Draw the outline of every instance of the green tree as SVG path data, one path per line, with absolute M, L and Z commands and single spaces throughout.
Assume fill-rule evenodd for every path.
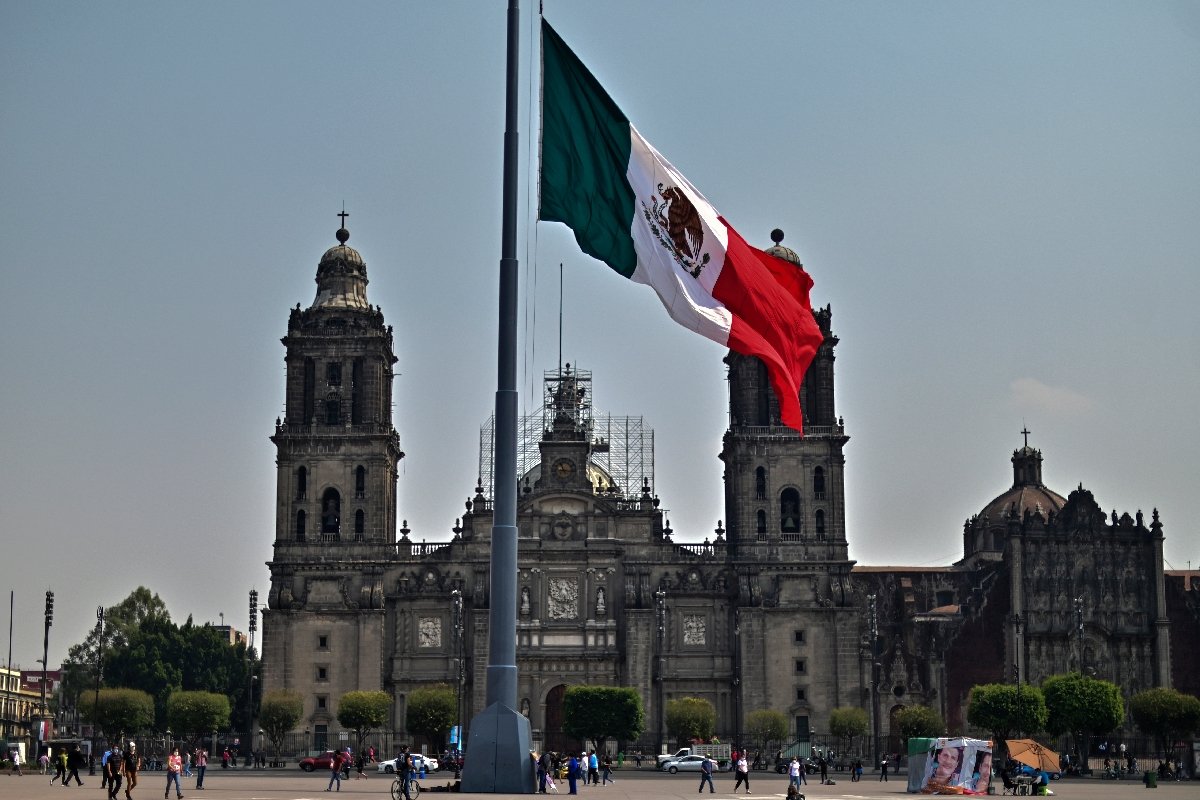
M 747 713 L 745 720 L 745 733 L 750 737 L 750 741 L 769 750 L 775 745 L 782 743 L 788 732 L 788 721 L 785 715 L 781 712 L 769 709 L 760 709 Z
M 166 704 L 166 718 L 169 728 L 182 734 L 191 734 L 195 737 L 227 727 L 229 722 L 230 714 L 229 698 L 223 694 L 200 691 L 177 691 L 170 694 Z
M 285 736 L 296 727 L 303 713 L 303 698 L 299 693 L 291 690 L 274 690 L 263 697 L 259 714 L 259 724 L 267 737 L 272 743 L 275 763 L 280 761 L 279 755 Z
M 341 725 L 354 731 L 356 736 L 355 749 L 361 749 L 363 740 L 368 733 L 383 728 L 389 720 L 392 703 L 390 695 L 383 691 L 353 691 L 342 695 L 339 701 L 337 719 Z
M 852 747 L 854 737 L 865 735 L 869 728 L 869 720 L 867 712 L 863 709 L 856 707 L 841 707 L 831 710 L 829 724 L 830 733 L 839 738 L 846 740 L 846 747 L 841 749 L 843 753 Z
M 902 740 L 906 742 L 909 738 L 920 737 L 934 737 L 942 735 L 945 731 L 945 723 L 941 716 L 936 710 L 924 705 L 910 705 L 902 708 L 895 712 L 893 720 L 897 727 Z
M 140 732 L 148 728 L 154 720 L 154 700 L 148 693 L 134 689 L 122 688 L 107 688 L 100 690 L 98 697 L 93 693 L 85 693 L 81 696 L 79 709 L 84 719 L 92 723 L 109 739 L 117 739 Z
M 1042 682 L 1048 713 L 1047 732 L 1056 735 L 1067 733 L 1076 734 L 1085 738 L 1077 742 L 1080 752 L 1089 752 L 1088 738 L 1092 735 L 1105 733 L 1120 726 L 1124 720 L 1124 705 L 1119 688 L 1116 684 L 1075 673 L 1050 676 Z
M 685 697 L 668 701 L 665 710 L 665 721 L 668 732 L 672 737 L 681 742 L 689 742 L 694 739 L 707 740 L 714 736 L 716 724 L 716 713 L 712 703 L 705 699 L 694 697 Z
M 1047 721 L 1047 710 L 1044 696 L 1038 687 L 1025 685 L 1019 686 L 1004 684 L 975 685 L 970 692 L 967 715 L 971 725 L 989 732 L 994 741 L 999 742 L 1012 737 L 1017 731 L 1031 735 L 1044 729 Z
M 1163 753 L 1172 752 L 1174 743 L 1200 728 L 1200 699 L 1168 688 L 1153 688 L 1138 693 L 1131 698 L 1130 709 L 1134 721 L 1143 732 L 1156 738 Z
M 599 686 L 570 686 L 564 694 L 564 732 L 580 740 L 595 740 L 600 747 L 605 740 L 610 738 L 622 741 L 634 740 L 640 737 L 645 727 L 645 717 L 640 695 L 637 690 L 629 687 Z
M 457 723 L 457 699 L 453 686 L 443 683 L 415 688 L 407 697 L 406 726 L 411 732 L 426 736 L 436 745 L 439 751 L 445 748 L 447 734 L 452 726 Z

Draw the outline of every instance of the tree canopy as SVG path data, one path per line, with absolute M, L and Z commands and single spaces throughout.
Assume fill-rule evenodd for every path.
M 458 722 L 457 698 L 453 686 L 443 683 L 415 688 L 407 697 L 406 726 L 410 732 L 426 736 L 436 745 L 439 751 L 445 748 L 447 735 L 453 725 Z
M 1048 713 L 1046 731 L 1055 735 L 1066 733 L 1102 734 L 1119 727 L 1124 720 L 1124 705 L 1119 687 L 1114 683 L 1075 673 L 1050 676 L 1043 681 L 1042 686 Z
M 945 731 L 945 723 L 940 714 L 933 708 L 922 705 L 910 705 L 897 710 L 893 717 L 893 722 L 897 727 L 903 741 L 916 737 L 935 737 L 943 735 Z
M 668 701 L 665 710 L 665 724 L 670 735 L 680 742 L 688 742 L 694 740 L 709 740 L 714 736 L 716 724 L 716 712 L 711 702 L 705 699 L 696 697 L 685 697 Z
M 231 709 L 228 697 L 223 694 L 201 691 L 178 691 L 170 694 L 167 700 L 166 711 L 167 725 L 173 730 L 179 733 L 198 736 L 204 733 L 224 729 L 229 723 Z
M 773 744 L 780 743 L 788 734 L 788 721 L 786 716 L 781 712 L 771 709 L 760 709 L 747 713 L 745 721 L 745 731 L 751 742 L 770 748 Z
M 1200 699 L 1169 688 L 1153 688 L 1138 693 L 1131 698 L 1130 709 L 1134 721 L 1143 732 L 1157 738 L 1163 752 L 1172 752 L 1174 743 L 1200 728 Z
M 382 728 L 388 723 L 392 704 L 391 696 L 385 691 L 351 691 L 341 696 L 336 717 L 343 727 L 354 731 L 356 736 L 356 749 L 361 750 L 363 740 L 368 733 Z
M 81 696 L 78 708 L 85 719 L 91 722 L 109 739 L 113 740 L 145 730 L 154 719 L 154 701 L 148 693 L 133 689 L 121 688 L 99 690 L 98 696 L 94 693 L 85 693 Z
M 971 689 L 967 714 L 970 724 L 989 732 L 995 742 L 1011 738 L 1017 732 L 1031 735 L 1045 729 L 1047 718 L 1046 702 L 1041 690 L 1035 686 L 1002 684 L 984 684 L 975 686 Z
M 259 725 L 268 739 L 272 744 L 276 762 L 286 735 L 295 728 L 303 713 L 303 698 L 298 692 L 291 690 L 275 690 L 266 694 L 262 699 L 259 715 Z
M 635 740 L 643 733 L 645 725 L 645 717 L 640 695 L 635 688 L 625 687 L 580 685 L 569 687 L 564 694 L 564 731 L 569 735 L 582 740 L 593 740 L 600 744 L 610 738 L 622 741 Z
M 856 707 L 840 707 L 832 710 L 830 714 L 829 727 L 830 733 L 841 739 L 846 739 L 849 746 L 854 737 L 865 735 L 869 728 L 869 718 L 867 713 L 864 709 Z

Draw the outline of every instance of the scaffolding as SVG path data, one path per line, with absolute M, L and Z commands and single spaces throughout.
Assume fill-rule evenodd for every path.
M 572 370 L 568 363 L 565 369 L 544 372 L 543 404 L 539 411 L 519 417 L 517 428 L 517 454 L 518 486 L 523 486 L 523 479 L 528 475 L 530 485 L 537 481 L 541 457 L 539 444 L 557 424 L 567 421 L 578 435 L 587 437 L 591 444 L 590 463 L 608 476 L 615 485 L 617 497 L 637 497 L 646 488 L 654 496 L 654 433 L 641 416 L 616 416 L 594 410 L 591 403 L 591 371 Z M 494 499 L 494 478 L 495 417 L 493 413 L 480 428 L 479 464 L 480 487 L 485 498 Z

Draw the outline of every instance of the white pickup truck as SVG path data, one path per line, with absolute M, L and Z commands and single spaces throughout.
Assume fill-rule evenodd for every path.
M 731 744 L 695 744 L 688 747 L 684 747 L 671 754 L 661 754 L 657 756 L 657 768 L 661 769 L 666 761 L 690 755 L 706 755 L 718 764 L 718 768 L 723 768 L 731 759 Z

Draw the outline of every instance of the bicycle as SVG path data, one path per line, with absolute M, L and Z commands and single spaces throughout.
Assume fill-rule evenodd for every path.
M 391 788 L 391 794 L 392 800 L 405 800 L 405 796 L 403 788 L 403 777 L 394 779 Z M 422 791 L 419 782 L 415 778 L 409 780 L 409 792 L 408 796 L 409 800 L 416 800 Z

